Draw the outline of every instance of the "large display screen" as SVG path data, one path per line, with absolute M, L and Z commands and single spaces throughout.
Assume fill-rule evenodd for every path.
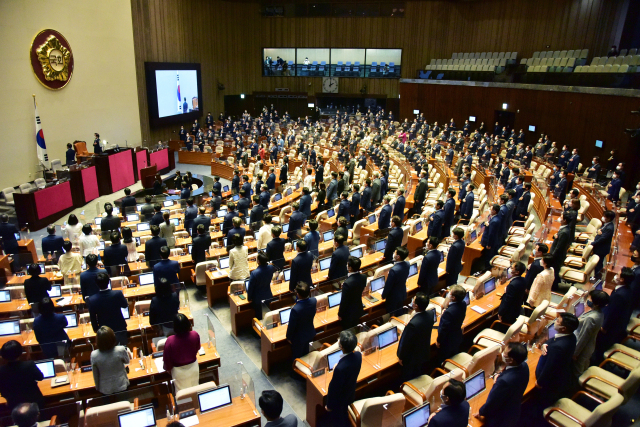
M 200 64 L 178 63 L 157 63 L 145 62 L 147 85 L 147 92 L 150 124 L 154 126 L 182 122 L 182 123 L 196 119 L 202 116 L 201 106 L 202 102 L 202 94 Z

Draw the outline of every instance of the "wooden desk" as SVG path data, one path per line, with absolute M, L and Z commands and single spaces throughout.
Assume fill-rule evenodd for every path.
M 212 162 L 213 157 L 213 153 L 194 152 L 184 151 L 178 151 L 178 163 L 193 164 L 209 166 Z
M 481 238 L 477 238 L 475 241 L 465 247 L 464 253 L 462 258 L 463 268 L 460 274 L 466 276 L 470 276 L 473 261 L 481 256 L 483 248 L 480 244 Z
M 252 400 L 248 396 L 243 399 L 239 397 L 232 398 L 232 404 L 203 414 L 196 407 L 196 414 L 199 421 L 199 425 L 204 426 L 229 427 L 245 427 L 261 426 L 261 417 Z M 165 427 L 168 423 L 166 418 L 157 420 L 157 427 Z
M 19 249 L 19 253 L 31 253 L 34 261 L 38 259 L 37 254 L 35 243 L 33 239 L 29 239 L 27 240 L 23 239 L 18 241 Z
M 210 160 L 211 172 L 212 176 L 220 176 L 220 177 L 231 181 L 233 178 L 234 165 L 231 165 L 213 160 Z

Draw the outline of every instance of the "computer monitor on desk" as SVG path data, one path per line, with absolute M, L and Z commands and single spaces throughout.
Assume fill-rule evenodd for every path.
M 156 426 L 155 414 L 154 413 L 154 408 L 151 406 L 118 415 L 119 427 L 151 427 Z
M 198 394 L 198 398 L 200 411 L 202 413 L 216 409 L 231 404 L 232 401 L 230 391 L 230 385 L 224 385 L 215 389 L 203 392 Z
M 465 381 L 466 397 L 467 401 L 471 399 L 484 391 L 486 387 L 484 372 L 483 370 L 479 370 L 472 376 L 466 379 Z
M 403 422 L 403 427 L 422 427 L 427 426 L 429 420 L 430 412 L 430 403 L 426 402 L 421 405 L 410 410 L 402 414 Z

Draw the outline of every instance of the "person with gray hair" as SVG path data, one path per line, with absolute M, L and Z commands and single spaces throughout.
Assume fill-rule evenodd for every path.
M 21 403 L 12 410 L 11 415 L 12 420 L 14 424 L 18 427 L 35 427 L 38 425 L 39 411 L 39 406 L 35 403 Z
M 340 426 L 345 426 L 349 425 L 349 421 L 347 407 L 354 402 L 357 380 L 362 364 L 362 353 L 354 351 L 357 345 L 357 338 L 351 331 L 347 330 L 340 333 L 339 342 L 339 346 L 343 353 L 342 357 L 334 368 L 333 376 L 328 388 L 327 403 L 325 408 L 329 413 L 331 420 L 331 425 Z

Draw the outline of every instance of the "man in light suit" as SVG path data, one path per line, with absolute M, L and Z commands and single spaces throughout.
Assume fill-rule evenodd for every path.
M 286 336 L 291 346 L 293 360 L 307 354 L 309 342 L 313 341 L 316 333 L 313 322 L 316 312 L 316 298 L 310 298 L 310 285 L 305 282 L 298 282 L 295 289 L 297 300 L 290 313 L 290 317 L 287 329 Z
M 411 319 L 403 331 L 397 350 L 397 356 L 402 367 L 402 381 L 409 381 L 421 375 L 424 371 L 424 365 L 429 361 L 431 342 L 431 335 L 434 323 L 434 319 L 435 309 L 426 310 L 429 304 L 429 299 L 427 295 L 419 291 L 412 302 L 412 307 L 416 314 Z
M 291 272 L 289 285 L 289 289 L 292 293 L 299 282 L 304 282 L 311 285 L 312 283 L 311 271 L 313 262 L 315 258 L 312 253 L 307 251 L 307 243 L 302 239 L 298 239 L 296 246 L 298 254 L 296 256 L 291 262 Z
M 326 191 L 326 202 L 329 206 L 333 206 L 333 200 L 334 200 L 338 197 L 337 190 L 337 171 L 336 173 L 335 171 L 331 173 L 332 179 L 329 184 Z
M 589 367 L 591 357 L 594 352 L 598 335 L 604 323 L 604 314 L 603 312 L 610 301 L 610 297 L 606 292 L 598 290 L 591 290 L 586 301 L 586 305 L 592 309 L 579 317 L 579 326 L 575 333 L 577 338 L 576 349 L 575 348 L 573 371 L 575 376 L 578 377 Z
M 378 230 L 382 231 L 388 229 L 390 226 L 390 222 L 392 215 L 393 210 L 389 203 L 390 203 L 391 197 L 387 195 L 383 198 L 384 204 L 381 210 L 378 219 Z
M 496 375 L 493 385 L 485 403 L 474 416 L 476 418 L 484 422 L 484 427 L 516 427 L 519 419 L 523 396 L 529 382 L 529 368 L 526 362 L 528 353 L 525 346 L 520 343 L 510 342 L 502 353 L 502 359 L 506 365 L 504 369 Z
M 393 257 L 394 261 L 394 265 L 389 271 L 381 297 L 385 300 L 385 306 L 386 312 L 391 314 L 402 307 L 407 296 L 406 283 L 409 272 L 409 263 L 405 260 L 409 254 L 406 248 L 400 246 L 395 249 Z
M 603 266 L 604 258 L 610 253 L 611 245 L 615 227 L 613 221 L 615 218 L 615 213 L 610 210 L 606 210 L 603 215 L 604 223 L 600 229 L 596 234 L 594 240 L 589 244 L 593 247 L 592 253 L 600 257 L 594 271 L 596 276 L 598 275 Z
M 456 284 L 458 280 L 458 276 L 462 269 L 462 259 L 465 248 L 465 244 L 463 239 L 464 235 L 464 229 L 457 227 L 454 229 L 452 234 L 454 241 L 451 245 L 447 254 L 446 261 L 446 265 L 445 269 L 447 273 L 447 278 L 446 283 L 448 288 L 449 287 Z
M 436 291 L 436 289 L 438 282 L 438 268 L 441 258 L 441 252 L 436 249 L 439 243 L 439 239 L 433 236 L 428 238 L 426 248 L 427 252 L 425 254 L 421 264 L 419 275 L 417 283 L 420 291 L 428 295 Z
M 364 314 L 364 310 L 362 304 L 362 294 L 366 286 L 367 280 L 367 275 L 360 273 L 361 261 L 358 257 L 350 256 L 348 262 L 348 276 L 342 285 L 342 296 L 338 312 L 338 316 L 343 330 L 348 329 L 357 325 L 360 319 Z
M 443 226 L 445 218 L 444 203 L 441 199 L 436 202 L 436 210 L 430 217 L 427 233 L 429 237 L 435 237 L 440 239 L 443 233 Z
M 109 287 L 110 280 L 108 275 L 104 273 L 99 273 L 96 278 L 96 283 L 100 291 L 96 294 L 92 295 L 88 300 L 90 316 L 93 331 L 96 332 L 102 326 L 108 326 L 114 331 L 119 344 L 125 346 L 127 345 L 128 339 L 127 325 L 122 313 L 121 309 L 124 308 L 128 310 L 128 302 L 121 290 L 110 290 Z

